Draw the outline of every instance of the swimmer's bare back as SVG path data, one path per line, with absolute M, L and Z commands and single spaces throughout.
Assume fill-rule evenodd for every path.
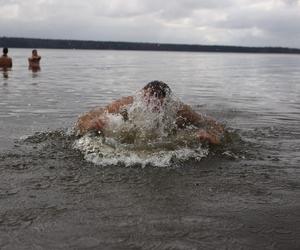
M 6 56 L 4 56 L 4 55 L 0 57 L 0 68 L 11 68 L 12 66 L 12 59 L 10 57 Z

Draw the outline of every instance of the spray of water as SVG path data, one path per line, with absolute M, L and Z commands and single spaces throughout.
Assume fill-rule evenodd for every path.
M 121 114 L 105 114 L 107 123 L 102 135 L 96 136 L 93 134 L 87 134 L 74 142 L 74 147 L 82 152 L 87 160 L 100 165 L 108 165 L 123 164 L 127 166 L 140 164 L 142 166 L 150 165 L 163 167 L 173 165 L 192 158 L 193 159 L 199 160 L 208 154 L 208 149 L 203 147 L 195 138 L 195 132 L 193 128 L 189 128 L 184 130 L 178 130 L 176 123 L 176 115 L 180 105 L 180 101 L 173 94 L 169 94 L 161 101 L 154 97 L 146 97 L 142 91 L 135 94 L 133 103 L 124 108 Z

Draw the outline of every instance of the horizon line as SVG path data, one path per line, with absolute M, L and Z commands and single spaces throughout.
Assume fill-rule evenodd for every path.
M 112 40 L 96 40 L 86 39 L 88 40 L 80 39 L 76 39 L 56 38 L 46 38 L 26 37 L 22 37 L 4 36 L 0 36 L 0 38 L 17 39 L 22 39 L 43 40 L 51 40 L 68 41 L 89 42 L 95 42 L 112 43 L 116 43 L 137 44 L 141 44 L 162 45 L 177 45 L 198 46 L 219 47 L 229 47 L 250 48 L 272 48 L 289 49 L 300 50 L 300 48 L 297 48 L 285 46 L 277 46 L 263 45 L 259 46 L 241 45 L 229 45 L 211 44 L 207 44 L 187 43 L 182 43 L 162 42 L 152 42 L 126 41 L 118 40 L 120 41 Z
M 25 48 L 38 48 L 61 49 L 81 49 L 104 50 L 119 50 L 142 51 L 163 51 L 186 52 L 201 52 L 242 53 L 256 53 L 279 54 L 300 54 L 300 48 L 295 48 L 276 46 L 278 47 L 264 46 L 249 46 L 227 45 L 214 45 L 194 44 L 166 43 L 144 42 L 114 41 L 105 41 L 73 39 L 36 38 L 22 37 L 12 37 L 2 36 L 0 39 L 0 46 L 4 47 Z

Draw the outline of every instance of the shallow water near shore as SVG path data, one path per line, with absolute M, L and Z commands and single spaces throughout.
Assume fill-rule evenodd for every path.
M 42 57 L 40 73 L 28 71 L 26 58 L 30 55 L 30 50 L 10 49 L 15 67 L 0 80 L 0 249 L 299 249 L 299 214 L 300 112 L 300 56 L 291 55 L 150 52 L 58 50 L 38 50 Z M 177 97 L 198 111 L 212 116 L 224 123 L 229 131 L 228 141 L 219 147 L 203 147 L 199 158 L 182 151 L 165 164 L 155 165 L 152 159 L 145 165 L 131 155 L 125 158 L 131 162 L 113 161 L 109 164 L 88 161 L 80 150 L 73 147 L 78 138 L 72 134 L 72 128 L 78 116 L 96 106 L 102 106 L 122 96 L 131 95 L 150 81 L 157 79 L 168 83 Z M 163 163 L 162 158 L 156 157 L 157 163 Z

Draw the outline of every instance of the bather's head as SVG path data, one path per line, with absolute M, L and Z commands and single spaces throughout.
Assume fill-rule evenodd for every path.
M 165 97 L 170 95 L 171 91 L 170 87 L 165 83 L 164 82 L 155 80 L 150 82 L 145 86 L 143 87 L 144 93 L 152 97 L 160 99 L 164 99 Z
M 165 83 L 164 82 L 155 80 L 150 82 L 143 88 L 144 92 L 150 94 L 148 95 L 161 99 L 159 98 L 164 98 L 170 94 L 171 92 L 171 90 L 169 86 Z
M 152 105 L 155 110 L 157 110 L 164 102 L 165 98 L 169 96 L 171 94 L 171 90 L 169 86 L 165 83 L 164 82 L 155 80 L 155 81 L 150 82 L 145 86 L 143 87 L 144 97 L 145 102 L 146 100 L 147 105 Z
M 33 51 L 32 49 L 32 54 L 33 56 L 37 56 L 38 54 L 36 49 L 34 49 Z
M 8 54 L 8 48 L 4 47 L 6 48 L 3 48 L 3 54 L 6 55 Z

